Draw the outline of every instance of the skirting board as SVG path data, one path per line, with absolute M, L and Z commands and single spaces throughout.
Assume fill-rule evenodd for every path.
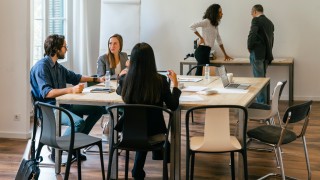
M 13 132 L 0 132 L 0 138 L 6 138 L 21 139 L 30 139 L 31 137 L 32 131 L 29 131 L 31 132 L 25 134 Z

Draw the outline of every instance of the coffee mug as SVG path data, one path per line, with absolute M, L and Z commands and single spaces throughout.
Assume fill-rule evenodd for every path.
M 233 73 L 227 73 L 227 75 L 229 83 L 232 83 L 233 81 Z

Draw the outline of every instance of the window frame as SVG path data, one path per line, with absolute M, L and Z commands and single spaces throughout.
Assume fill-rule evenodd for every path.
M 30 65 L 33 66 L 41 57 L 36 60 L 36 59 L 34 51 L 35 45 L 34 40 L 34 27 L 35 23 L 33 23 L 37 20 L 42 20 L 42 32 L 41 36 L 42 42 L 41 46 L 42 46 L 41 52 L 44 53 L 43 47 L 43 43 L 45 39 L 49 34 L 49 24 L 50 20 L 52 20 L 56 19 L 60 20 L 60 19 L 64 21 L 64 27 L 63 32 L 67 42 L 71 42 L 70 35 L 68 34 L 71 34 L 72 22 L 72 1 L 68 0 L 63 0 L 63 14 L 64 16 L 60 18 L 51 18 L 49 17 L 49 13 L 50 5 L 49 0 L 44 0 L 41 5 L 42 7 L 42 17 L 40 18 L 35 18 L 34 16 L 34 12 L 36 4 L 35 4 L 34 0 L 32 0 L 31 7 L 32 11 L 31 12 L 31 33 L 32 38 L 31 47 L 31 61 Z M 71 56 L 70 49 L 68 49 L 68 53 L 66 53 L 66 55 L 65 59 L 58 60 L 58 62 L 68 67 L 71 63 Z M 69 47 L 71 47 L 69 43 L 67 43 Z

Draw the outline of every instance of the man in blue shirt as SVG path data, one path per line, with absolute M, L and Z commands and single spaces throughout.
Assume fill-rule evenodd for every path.
M 104 77 L 99 78 L 95 77 L 84 76 L 75 73 L 65 68 L 65 67 L 58 63 L 58 59 L 64 59 L 67 51 L 67 47 L 64 35 L 58 35 L 54 34 L 47 37 L 44 43 L 45 56 L 32 67 L 30 73 L 31 90 L 36 100 L 54 105 L 56 104 L 55 98 L 62 95 L 70 93 L 81 93 L 85 85 L 80 82 L 104 82 Z M 63 107 L 71 112 L 72 117 L 74 118 L 75 128 L 75 132 L 81 132 L 89 135 L 89 133 L 95 124 L 101 117 L 105 110 L 104 108 L 99 106 L 77 105 L 64 105 Z M 65 114 L 62 112 L 62 124 L 70 125 Z M 64 135 L 71 134 L 70 127 L 65 131 Z M 81 160 L 86 160 L 86 156 L 82 155 L 80 157 Z M 54 162 L 54 150 L 51 158 Z M 88 115 L 85 121 L 83 118 L 84 115 Z M 67 84 L 72 84 L 72 87 L 67 87 Z

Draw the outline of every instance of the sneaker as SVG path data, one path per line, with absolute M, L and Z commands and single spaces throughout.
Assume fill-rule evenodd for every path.
M 55 162 L 55 150 L 56 149 L 52 148 L 51 153 L 49 156 L 49 158 L 54 164 Z
M 56 149 L 52 148 L 52 152 L 49 156 L 49 159 L 53 162 L 55 163 L 55 150 Z M 87 160 L 87 157 L 84 155 L 80 153 L 80 160 L 83 161 Z M 75 162 L 77 160 L 76 155 L 76 153 L 74 153 L 71 160 L 71 163 Z M 67 162 L 63 163 L 61 164 L 63 165 L 67 164 L 65 163 Z
M 82 161 L 86 161 L 87 159 L 87 157 L 83 154 L 80 153 L 80 155 L 79 159 Z M 73 153 L 72 161 L 74 158 L 76 161 L 76 153 Z

